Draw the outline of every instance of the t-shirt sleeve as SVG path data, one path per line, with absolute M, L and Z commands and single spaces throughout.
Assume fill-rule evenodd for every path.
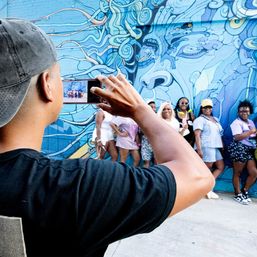
M 80 184 L 81 189 L 77 199 L 78 205 L 77 213 L 79 225 L 79 233 L 84 242 L 100 243 L 106 245 L 119 239 L 127 237 L 136 234 L 150 232 L 161 224 L 169 215 L 174 205 L 176 194 L 176 184 L 175 179 L 172 173 L 166 166 L 158 165 L 148 169 L 131 167 L 125 164 L 119 163 L 113 163 L 109 161 L 100 161 L 88 159 L 86 163 L 85 172 Z
M 243 132 L 242 126 L 240 124 L 236 119 L 230 126 L 232 133 L 233 136 L 242 134 Z
M 115 117 L 110 121 L 113 123 L 118 126 L 121 124 L 121 118 L 119 117 Z
M 196 118 L 193 122 L 193 129 L 194 131 L 198 129 L 200 129 L 202 132 L 204 124 L 204 119 L 201 117 Z
M 253 128 L 257 128 L 256 127 L 253 121 L 251 120 L 249 120 L 250 125 L 251 129 Z

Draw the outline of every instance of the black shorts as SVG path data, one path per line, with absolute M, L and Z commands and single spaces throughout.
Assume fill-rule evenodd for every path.
M 249 146 L 242 144 L 241 142 L 233 141 L 228 147 L 228 151 L 230 155 L 231 160 L 234 162 L 240 162 L 245 163 L 250 160 L 254 160 L 254 153 L 255 149 Z

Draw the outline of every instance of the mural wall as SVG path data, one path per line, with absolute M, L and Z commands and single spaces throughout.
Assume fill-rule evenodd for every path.
M 257 43 L 257 0 L 166 0 L 50 0 L 0 0 L 0 17 L 17 17 L 29 19 L 46 31 L 51 37 L 56 46 L 64 80 L 77 80 L 93 78 L 99 74 L 116 74 L 120 71 L 125 74 L 134 86 L 145 99 L 155 99 L 158 105 L 164 101 L 170 101 L 175 105 L 178 98 L 184 96 L 189 98 L 191 106 L 197 116 L 201 99 L 209 97 L 214 101 L 214 115 L 220 119 L 225 131 L 224 140 L 226 145 L 231 139 L 231 134 L 229 126 L 236 116 L 238 102 L 247 98 L 253 103 L 257 113 L 256 75 Z M 95 151 L 91 142 L 91 135 L 94 128 L 94 117 L 96 110 L 95 105 L 77 104 L 65 104 L 58 120 L 46 129 L 43 145 L 43 150 L 48 156 L 56 158 L 67 158 L 95 156 Z M 232 191 L 230 163 L 227 159 L 228 168 L 215 187 L 219 190 Z M 257 196 L 257 185 L 251 192 Z M 256 119 L 254 114 L 251 118 Z

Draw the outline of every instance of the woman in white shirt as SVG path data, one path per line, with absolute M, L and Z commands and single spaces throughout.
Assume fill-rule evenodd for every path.
M 198 154 L 203 160 L 207 166 L 212 172 L 215 179 L 224 171 L 224 163 L 221 151 L 223 148 L 222 136 L 223 132 L 222 126 L 220 124 L 218 119 L 212 115 L 212 111 L 213 103 L 211 99 L 204 99 L 201 103 L 200 116 L 193 121 L 193 127 L 195 135 L 195 148 Z M 211 191 L 207 194 L 207 198 L 211 198 L 215 199 L 219 198 L 218 195 Z
M 118 155 L 118 154 L 115 143 L 113 130 L 110 124 L 113 118 L 113 116 L 109 113 L 101 109 L 98 109 L 100 110 L 96 113 L 95 120 L 96 126 L 93 132 L 92 139 L 92 140 L 95 144 L 98 159 L 104 159 L 106 152 L 110 154 L 112 162 L 113 161 L 117 161 Z M 104 102 L 104 99 L 100 101 Z
M 175 113 L 169 102 L 166 102 L 162 103 L 158 110 L 157 115 L 163 119 L 172 127 L 173 127 L 178 133 L 180 129 L 180 125 L 178 121 L 175 117 Z

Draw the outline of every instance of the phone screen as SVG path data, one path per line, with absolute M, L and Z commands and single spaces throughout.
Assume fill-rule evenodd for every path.
M 100 103 L 100 97 L 92 93 L 90 90 L 92 87 L 100 87 L 100 88 L 102 87 L 101 82 L 97 79 L 90 79 L 89 81 L 88 79 L 87 92 L 87 103 Z

